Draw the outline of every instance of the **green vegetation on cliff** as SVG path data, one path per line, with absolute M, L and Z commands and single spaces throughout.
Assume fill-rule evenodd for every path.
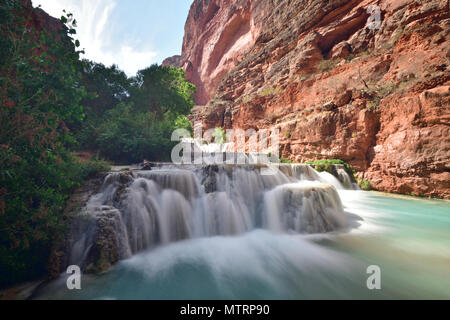
M 362 190 L 367 191 L 371 191 L 372 189 L 372 187 L 369 181 L 365 179 L 357 178 L 356 179 L 358 184 L 361 189 Z
M 72 157 L 72 151 L 85 150 L 94 151 L 106 159 L 118 161 L 141 161 L 145 157 L 151 160 L 166 157 L 171 147 L 170 134 L 173 128 L 190 126 L 185 117 L 193 105 L 193 94 L 196 88 L 185 80 L 184 71 L 169 67 L 152 66 L 138 73 L 136 77 L 130 79 L 117 68 L 80 60 L 79 42 L 73 39 L 76 23 L 71 14 L 62 17 L 59 32 L 49 32 L 34 15 L 37 10 L 24 5 L 21 1 L 12 0 L 0 3 L 0 287 L 37 278 L 45 274 L 47 259 L 53 240 L 65 230 L 68 221 L 63 211 L 70 193 L 87 179 L 94 176 L 100 171 L 109 170 L 104 162 L 92 161 L 81 163 Z
M 76 51 L 70 37 L 75 32 L 69 23 L 58 32 L 51 34 L 41 30 L 36 26 L 32 15 L 18 1 L 7 1 L 0 6 L 0 50 L 1 54 L 0 65 L 0 226 L 0 286 L 36 277 L 45 272 L 45 264 L 53 236 L 64 227 L 64 220 L 60 217 L 69 192 L 79 184 L 87 174 L 84 167 L 75 162 L 69 151 L 75 140 L 68 126 L 84 118 L 81 100 L 87 95 L 81 83 L 82 76 L 78 61 L 80 52 Z
M 306 164 L 313 165 L 317 171 L 322 172 L 324 171 L 331 172 L 331 169 L 332 165 L 344 165 L 344 166 L 349 174 L 353 174 L 350 165 L 342 160 L 338 159 L 329 159 L 325 160 L 321 160 L 306 162 Z

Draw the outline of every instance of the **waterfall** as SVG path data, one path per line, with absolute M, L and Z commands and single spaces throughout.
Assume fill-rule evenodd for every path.
M 355 190 L 359 190 L 359 186 L 358 185 L 347 172 L 344 166 L 345 165 L 335 165 L 335 169 L 337 174 L 339 178 L 339 180 L 346 189 Z
M 345 188 L 344 187 L 342 183 L 336 177 L 329 173 L 325 171 L 320 173 L 319 172 L 320 179 L 323 183 L 333 185 L 337 190 L 341 190 Z
M 332 231 L 347 226 L 347 219 L 343 211 L 340 199 L 334 187 L 330 185 L 325 185 L 319 182 L 307 182 L 304 181 L 296 183 L 279 186 L 265 194 L 264 219 L 264 227 L 267 229 L 280 232 L 287 231 L 302 233 L 322 233 Z
M 91 197 L 82 213 L 73 225 L 70 255 L 70 262 L 85 268 L 100 256 L 104 259 L 112 259 L 112 263 L 125 259 L 138 252 L 158 246 L 189 239 L 217 236 L 230 236 L 239 235 L 255 229 L 264 229 L 275 232 L 308 234 L 329 232 L 345 228 L 348 224 L 337 190 L 345 187 L 331 174 L 319 173 L 307 165 L 280 165 L 276 174 L 263 176 L 258 165 L 231 166 L 227 165 L 198 166 L 192 165 L 160 165 L 148 171 L 139 170 L 112 173 L 107 176 L 99 193 Z

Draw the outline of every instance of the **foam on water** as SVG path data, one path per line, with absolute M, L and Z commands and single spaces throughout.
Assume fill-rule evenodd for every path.
M 266 177 L 246 168 L 223 168 L 208 173 L 208 178 L 213 176 L 209 194 L 205 190 L 205 171 L 194 167 L 177 175 L 166 175 L 161 171 L 136 173 L 119 208 L 127 234 L 126 244 L 135 255 L 118 263 L 110 272 L 100 276 L 83 275 L 82 291 L 68 291 L 66 285 L 67 275 L 63 275 L 39 292 L 38 299 L 312 299 L 316 298 L 327 299 L 441 299 L 450 298 L 450 203 L 445 201 L 416 200 L 412 198 L 387 197 L 381 194 L 339 189 L 328 175 L 320 174 L 305 167 L 285 168 L 282 174 Z M 90 200 L 90 206 L 111 205 L 118 187 L 117 177 L 109 177 L 101 193 Z M 380 266 L 382 273 L 382 290 L 367 290 L 367 268 L 370 264 Z M 78 227 L 85 238 L 77 250 L 80 260 L 89 246 L 89 232 L 84 224 Z M 339 232 L 319 233 L 334 230 Z
M 259 228 L 282 232 L 311 233 L 320 233 L 333 231 L 346 227 L 347 223 L 338 194 L 332 185 L 325 184 L 317 172 L 309 166 L 295 165 L 291 166 L 281 166 L 282 170 L 273 175 L 262 175 L 257 166 L 227 166 L 207 167 L 185 166 L 181 169 L 173 166 L 165 166 L 149 171 L 134 171 L 131 176 L 120 173 L 113 173 L 107 176 L 101 191 L 90 199 L 86 207 L 86 216 L 94 216 L 107 211 L 115 218 L 115 233 L 122 235 L 117 238 L 120 255 L 118 259 L 123 259 L 147 249 L 174 242 L 195 238 L 222 235 L 239 235 Z M 98 230 L 90 225 L 83 224 L 80 228 L 74 229 L 74 242 L 71 263 L 85 267 L 87 258 L 95 240 L 94 233 Z

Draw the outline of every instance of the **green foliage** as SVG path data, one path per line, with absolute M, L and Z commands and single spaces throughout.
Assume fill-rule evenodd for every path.
M 74 126 L 79 149 L 86 150 L 99 150 L 102 156 L 114 161 L 125 162 L 132 162 L 141 161 L 145 158 L 151 160 L 167 160 L 174 143 L 170 139 L 173 130 L 180 128 L 186 129 L 192 132 L 192 127 L 186 116 L 194 105 L 193 95 L 196 88 L 190 83 L 186 81 L 184 70 L 171 67 L 163 67 L 154 65 L 138 72 L 137 77 L 129 78 L 114 65 L 110 67 L 84 60 L 83 65 L 84 74 L 83 81 L 87 89 L 88 96 L 85 100 L 86 108 L 86 119 Z
M 281 157 L 280 160 L 281 163 L 288 164 L 292 164 L 295 162 L 293 161 L 292 160 Z
M 375 98 L 373 101 L 369 101 L 367 104 L 366 108 L 371 111 L 375 110 L 379 105 L 380 101 L 380 100 Z
M 78 173 L 77 175 L 81 181 L 82 181 L 93 178 L 99 173 L 102 172 L 107 172 L 111 170 L 111 168 L 107 162 L 106 161 L 98 160 L 89 160 L 91 161 L 80 163 L 76 166 L 76 168 Z
M 92 174 L 97 168 L 83 168 L 73 160 L 68 149 L 76 141 L 67 127 L 83 120 L 84 110 L 81 102 L 87 94 L 81 83 L 81 69 L 79 61 L 80 52 L 76 51 L 72 35 L 76 33 L 73 28 L 76 23 L 69 14 L 63 19 L 67 23 L 60 31 L 50 34 L 42 30 L 37 26 L 30 9 L 22 7 L 21 1 L 7 1 L 0 5 L 0 170 L 0 287 L 16 282 L 32 279 L 45 273 L 45 266 L 52 240 L 65 228 L 65 220 L 62 214 L 64 206 L 70 192 L 81 183 L 83 178 Z
M 385 83 L 381 86 L 373 87 L 372 85 L 368 84 L 363 80 L 362 80 L 367 90 L 365 90 L 372 98 L 372 100 L 367 102 L 366 108 L 371 111 L 372 111 L 376 110 L 379 106 L 381 102 L 382 99 L 396 91 L 396 86 L 393 82 Z
M 216 127 L 213 134 L 214 140 L 215 143 L 220 144 L 224 144 L 226 141 L 226 134 L 224 130 L 220 127 Z
M 372 190 L 372 187 L 369 181 L 365 179 L 363 179 L 357 178 L 357 182 L 359 186 L 362 190 L 368 191 Z
M 267 96 L 271 95 L 275 95 L 279 93 L 280 93 L 281 89 L 280 87 L 272 88 L 274 87 L 266 87 L 261 91 L 260 96 L 264 97 Z
M 137 78 L 129 79 L 129 84 L 126 95 L 121 98 L 119 103 L 114 105 L 101 116 L 91 116 L 91 123 L 87 122 L 88 130 L 81 130 L 82 138 L 87 137 L 93 140 L 93 144 L 100 152 L 102 156 L 111 160 L 123 163 L 139 162 L 145 159 L 150 160 L 170 160 L 171 149 L 175 146 L 176 142 L 171 141 L 172 132 L 177 129 L 186 129 L 192 133 L 192 126 L 186 116 L 194 105 L 193 95 L 196 87 L 186 81 L 184 70 L 171 67 L 154 66 L 138 72 Z M 114 80 L 110 77 L 108 82 L 113 84 Z
M 64 213 L 65 204 L 71 192 L 85 180 L 94 177 L 98 172 L 110 170 L 103 161 L 76 162 L 70 153 L 74 148 L 97 151 L 106 158 L 117 161 L 136 162 L 146 159 L 153 160 L 163 160 L 167 158 L 174 144 L 171 140 L 173 129 L 182 128 L 192 131 L 191 125 L 186 116 L 194 104 L 195 87 L 186 81 L 184 70 L 171 67 L 152 66 L 139 72 L 135 78 L 129 78 L 115 66 L 110 67 L 87 61 L 80 61 L 79 41 L 74 40 L 76 21 L 69 12 L 61 18 L 62 26 L 59 32 L 50 33 L 45 31 L 34 18 L 33 9 L 23 6 L 21 1 L 9 0 L 0 4 L 0 276 L 0 287 L 42 276 L 46 271 L 46 265 L 52 242 L 66 230 L 68 220 Z
M 187 116 L 179 115 L 175 120 L 174 125 L 175 129 L 184 129 L 188 131 L 192 136 L 193 134 L 193 128 L 191 123 Z
M 186 128 L 186 121 L 182 118 L 178 118 L 174 120 L 166 118 L 159 121 L 154 121 L 152 114 L 148 112 L 140 112 L 135 110 L 132 103 L 129 104 L 121 103 L 114 109 L 108 112 L 104 123 L 99 129 L 100 134 L 97 140 L 101 155 L 118 162 L 125 163 L 134 163 L 139 162 L 145 159 L 150 160 L 169 160 L 170 153 L 176 142 L 171 141 L 172 132 L 179 126 L 181 128 Z
M 82 82 L 85 87 L 88 94 L 82 103 L 86 106 L 85 109 L 86 118 L 82 121 L 71 127 L 75 133 L 80 149 L 87 150 L 94 150 L 98 148 L 96 141 L 99 135 L 99 127 L 102 123 L 106 112 L 114 108 L 120 103 L 128 100 L 131 82 L 123 71 L 119 70 L 117 66 L 106 67 L 102 64 L 92 62 L 87 60 L 83 60 L 83 77 Z
M 364 51 L 357 54 L 351 53 L 349 55 L 346 60 L 349 62 L 357 58 L 359 58 L 363 59 L 367 57 L 372 53 L 368 49 Z
M 386 83 L 385 83 L 381 86 L 377 87 L 376 91 L 377 89 L 378 96 L 382 98 L 387 96 L 395 92 L 396 88 L 396 84 L 392 82 L 388 82 Z
M 351 174 L 353 173 L 349 164 L 339 159 L 330 159 L 328 160 L 320 160 L 308 162 L 306 162 L 306 164 L 313 165 L 317 171 L 322 172 L 324 171 L 331 172 L 332 168 L 332 165 L 344 165 L 347 171 Z
M 148 68 L 138 72 L 136 77 L 132 79 L 132 86 L 130 90 L 131 99 L 135 104 L 137 110 L 145 112 L 151 112 L 153 116 L 159 119 L 169 115 L 188 115 L 194 104 L 194 100 L 195 86 L 185 80 L 185 73 L 183 69 L 169 66 L 165 67 L 153 65 Z

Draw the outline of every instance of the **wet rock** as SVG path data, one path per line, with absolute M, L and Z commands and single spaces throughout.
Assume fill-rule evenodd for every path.
M 78 265 L 84 272 L 95 273 L 105 271 L 120 259 L 131 255 L 127 247 L 126 232 L 122 227 L 120 211 L 113 206 L 120 207 L 120 203 L 126 198 L 128 187 L 133 179 L 131 172 L 113 172 L 105 176 L 103 175 L 89 181 L 73 193 L 68 202 L 65 212 L 70 228 L 60 238 L 55 240 L 48 263 L 49 276 L 54 278 L 60 275 L 70 265 Z M 96 205 L 99 201 L 108 205 Z M 97 200 L 98 195 L 105 197 Z M 93 246 L 85 247 L 93 242 Z
M 217 174 L 219 171 L 219 167 L 216 165 L 209 165 L 211 166 L 207 166 L 202 169 L 203 173 L 204 180 L 202 182 L 202 186 L 203 184 L 206 193 L 213 193 L 217 191 Z
M 106 271 L 117 262 L 121 259 L 131 256 L 131 252 L 129 251 L 127 242 L 126 231 L 123 227 L 122 217 L 120 211 L 112 207 L 102 206 L 95 214 L 96 226 L 95 237 L 87 258 L 87 264 L 85 272 L 98 274 Z
M 105 177 L 102 175 L 97 178 L 89 180 L 72 194 L 67 203 L 65 208 L 64 215 L 68 217 L 67 220 L 71 226 L 67 233 L 62 234 L 60 238 L 54 240 L 47 267 L 48 272 L 50 277 L 55 278 L 61 274 L 69 264 L 70 257 L 69 253 L 71 249 L 74 224 L 79 225 L 73 221 L 77 221 L 80 212 L 92 196 L 100 191 L 102 185 Z
M 150 161 L 144 160 L 139 166 L 141 170 L 152 170 L 153 165 Z

